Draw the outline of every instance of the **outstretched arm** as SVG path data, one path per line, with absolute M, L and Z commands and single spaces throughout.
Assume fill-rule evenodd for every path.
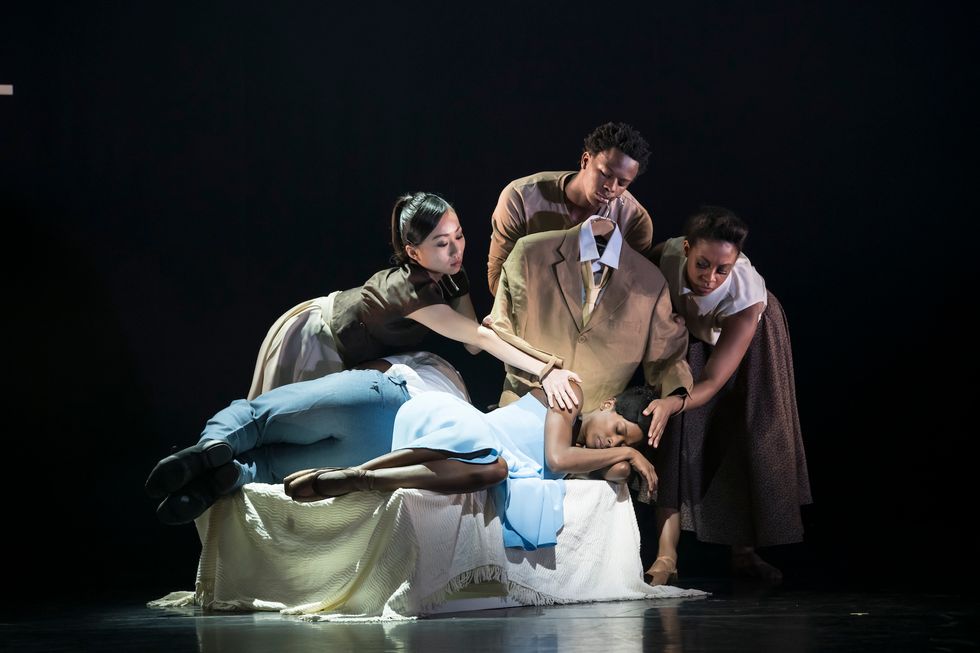
M 686 358 L 688 342 L 688 330 L 673 312 L 670 296 L 665 284 L 654 308 L 643 367 L 646 384 L 660 388 L 662 398 L 652 401 L 643 413 L 652 417 L 648 433 L 648 444 L 657 448 L 669 417 L 683 408 L 683 395 L 687 395 L 693 386 L 693 379 Z
M 627 446 L 621 446 L 602 449 L 592 449 L 575 446 L 573 436 L 573 426 L 579 411 L 562 411 L 551 408 L 546 415 L 544 428 L 545 460 L 550 470 L 559 473 L 587 473 L 615 466 L 619 463 L 625 462 L 643 476 L 651 488 L 657 488 L 657 476 L 652 465 L 637 449 Z M 576 386 L 575 390 L 581 400 L 581 389 Z
M 466 294 L 458 298 L 455 305 L 454 310 L 466 318 L 474 322 L 478 322 L 470 295 Z M 464 343 L 464 346 L 469 353 L 474 355 L 479 354 L 481 350 L 478 346 Z
M 500 339 L 494 331 L 478 324 L 474 319 L 470 320 L 443 304 L 436 304 L 419 309 L 405 316 L 424 325 L 439 334 L 467 345 L 471 345 L 483 350 L 505 363 L 529 373 L 538 375 L 547 394 L 549 405 L 565 410 L 577 405 L 578 399 L 573 390 L 572 382 L 581 383 L 580 377 L 572 371 L 553 368 L 554 363 L 544 363 Z
M 705 404 L 724 386 L 739 366 L 757 330 L 759 319 L 766 305 L 759 302 L 727 317 L 723 321 L 721 334 L 706 363 L 703 376 L 695 384 L 685 405 L 684 410 L 700 407 Z

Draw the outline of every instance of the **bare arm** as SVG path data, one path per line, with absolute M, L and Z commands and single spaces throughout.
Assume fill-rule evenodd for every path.
M 650 403 L 643 413 L 651 416 L 651 423 L 648 432 L 648 444 L 657 448 L 669 417 L 683 407 L 681 397 L 669 396 L 678 391 L 687 395 L 693 387 L 693 379 L 686 358 L 688 342 L 688 330 L 673 312 L 669 294 L 666 284 L 654 308 L 643 367 L 646 384 L 661 387 L 661 398 Z
M 557 473 L 587 473 L 611 467 L 624 462 L 630 465 L 645 478 L 649 486 L 654 489 L 657 485 L 657 476 L 651 463 L 636 449 L 626 446 L 612 447 L 604 449 L 592 449 L 575 446 L 573 436 L 573 426 L 579 411 L 563 411 L 551 408 L 546 415 L 544 429 L 545 460 L 550 470 Z M 575 387 L 576 392 L 581 400 L 581 388 Z
M 556 369 L 525 353 L 504 341 L 492 330 L 479 324 L 473 319 L 468 319 L 445 304 L 437 304 L 421 308 L 405 316 L 422 324 L 439 334 L 467 345 L 471 345 L 489 353 L 501 361 L 531 374 L 539 375 L 544 385 L 550 405 L 557 403 L 560 408 L 565 409 L 577 404 L 577 397 L 573 391 L 572 382 L 581 383 L 580 376 L 569 370 Z
M 466 294 L 457 299 L 455 310 L 460 314 L 466 318 L 473 321 L 474 323 L 478 322 L 470 295 Z M 474 345 L 464 343 L 464 346 L 469 353 L 474 355 L 480 353 L 481 349 Z
M 703 375 L 694 386 L 684 409 L 689 410 L 706 404 L 719 391 L 735 372 L 742 360 L 757 330 L 759 319 L 766 305 L 760 302 L 725 318 L 720 336 L 707 361 Z

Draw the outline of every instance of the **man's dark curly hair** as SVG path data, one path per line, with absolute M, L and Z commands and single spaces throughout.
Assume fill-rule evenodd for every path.
M 649 158 L 650 153 L 648 144 L 641 134 L 630 125 L 622 122 L 608 122 L 594 129 L 584 140 L 584 147 L 592 156 L 609 149 L 616 148 L 639 163 L 639 174 L 645 171 Z

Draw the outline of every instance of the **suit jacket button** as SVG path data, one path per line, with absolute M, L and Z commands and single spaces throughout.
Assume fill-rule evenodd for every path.
M 578 339 L 578 342 L 582 343 L 586 342 L 587 338 L 585 335 L 581 335 Z

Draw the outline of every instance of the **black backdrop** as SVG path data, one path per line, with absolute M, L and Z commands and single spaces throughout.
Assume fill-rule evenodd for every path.
M 246 392 L 259 342 L 275 317 L 298 301 L 355 285 L 388 262 L 388 215 L 397 194 L 422 189 L 440 192 L 455 204 L 468 235 L 466 260 L 478 313 L 491 307 L 484 280 L 490 214 L 502 185 L 517 176 L 576 165 L 585 133 L 606 120 L 630 121 L 651 141 L 652 163 L 631 189 L 653 215 L 656 241 L 678 234 L 685 215 L 700 203 L 723 204 L 744 216 L 752 229 L 746 250 L 787 310 L 793 339 L 799 402 L 816 504 L 806 511 L 807 541 L 785 559 L 843 582 L 960 584 L 977 544 L 967 529 L 976 510 L 968 451 L 976 430 L 967 418 L 974 396 L 972 233 L 967 231 L 967 181 L 974 179 L 975 16 L 968 3 L 778 3 L 774 7 L 678 3 L 538 6 L 533 3 L 446 3 L 425 8 L 392 3 L 272 3 L 217 0 L 205 3 L 20 4 L 6 11 L 0 49 L 0 84 L 14 84 L 15 95 L 0 98 L 0 206 L 4 227 L 8 349 L 7 462 L 15 474 L 8 487 L 5 538 L 28 573 L 23 589 L 49 595 L 69 579 L 82 596 L 129 590 L 151 599 L 167 590 L 192 588 L 198 546 L 195 530 L 159 526 L 141 486 L 151 466 L 173 446 L 192 443 L 209 415 Z M 495 401 L 501 364 L 485 354 L 472 358 L 456 343 L 429 343 L 462 370 L 478 403 Z

